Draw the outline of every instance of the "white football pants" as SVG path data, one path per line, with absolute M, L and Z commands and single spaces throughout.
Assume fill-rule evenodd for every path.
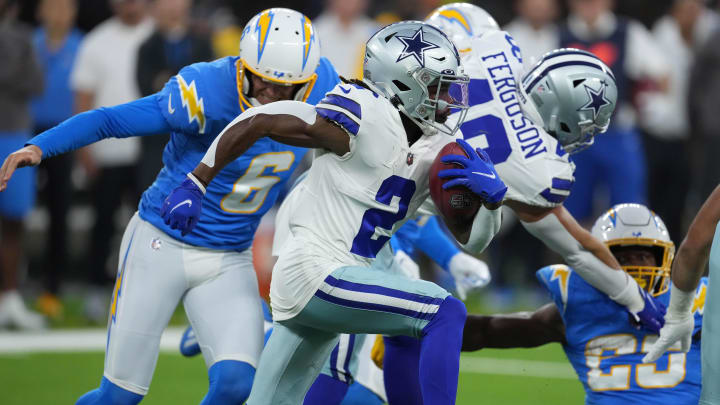
M 256 275 L 253 268 L 251 249 L 241 252 L 208 249 L 189 245 L 174 239 L 142 219 L 136 213 L 127 226 L 121 244 L 117 279 L 111 303 L 108 324 L 108 339 L 105 359 L 104 376 L 113 383 L 129 391 L 142 395 L 147 393 L 157 360 L 161 335 L 178 304 L 182 298 L 187 316 L 195 332 L 208 368 L 220 360 L 238 360 L 257 367 L 263 344 L 263 318 Z

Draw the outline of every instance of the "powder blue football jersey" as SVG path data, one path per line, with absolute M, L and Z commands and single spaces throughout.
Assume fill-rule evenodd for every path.
M 249 106 L 239 96 L 237 66 L 240 62 L 238 57 L 225 57 L 212 62 L 192 64 L 184 68 L 172 78 L 155 97 L 165 118 L 172 128 L 171 138 L 164 150 L 163 159 L 164 167 L 151 187 L 144 192 L 139 207 L 140 216 L 173 237 L 192 245 L 216 249 L 243 250 L 251 246 L 254 234 L 262 217 L 275 202 L 284 185 L 306 152 L 306 148 L 292 147 L 264 137 L 253 144 L 247 152 L 224 168 L 208 187 L 203 202 L 203 213 L 193 231 L 185 236 L 167 226 L 160 215 L 160 209 L 165 198 L 198 164 L 213 141 L 226 126 Z M 328 60 L 322 57 L 316 71 L 318 76 L 307 101 L 314 105 L 339 82 L 338 75 Z
M 700 330 L 707 288 L 707 279 L 703 278 L 697 289 L 692 310 L 695 318 L 694 338 L 689 353 L 679 352 L 679 342 L 654 363 L 642 364 L 642 359 L 649 348 L 657 339 L 658 335 L 636 328 L 630 323 L 629 314 L 624 308 L 590 285 L 566 265 L 552 265 L 539 270 L 536 275 L 550 293 L 561 314 L 566 330 L 566 343 L 563 348 L 586 391 L 586 404 L 614 405 L 643 403 L 683 405 L 697 404 L 700 395 L 701 379 L 700 341 L 695 334 Z M 657 298 L 663 304 L 668 305 L 670 296 L 669 290 Z

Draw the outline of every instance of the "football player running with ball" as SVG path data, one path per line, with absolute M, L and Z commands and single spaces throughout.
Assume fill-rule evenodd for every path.
M 285 183 L 307 150 L 264 138 L 225 164 L 213 183 L 202 190 L 207 201 L 205 215 L 196 218 L 193 229 L 176 230 L 163 220 L 161 214 L 200 210 L 200 200 L 190 198 L 179 200 L 161 210 L 164 199 L 197 163 L 222 129 L 241 113 L 278 100 L 296 100 L 317 103 L 339 80 L 330 62 L 319 56 L 319 39 L 309 19 L 297 11 L 277 8 L 263 11 L 250 20 L 243 31 L 239 57 L 222 58 L 210 63 L 197 63 L 184 68 L 158 93 L 133 102 L 83 113 L 30 140 L 26 147 L 8 157 L 0 171 L 1 191 L 17 166 L 37 165 L 41 159 L 68 152 L 108 137 L 144 136 L 172 133 L 163 155 L 164 167 L 151 187 L 143 193 L 138 211 L 128 224 L 121 245 L 117 280 L 111 304 L 104 372 L 100 387 L 80 397 L 78 404 L 137 404 L 147 393 L 158 356 L 160 336 L 181 299 L 199 343 L 208 369 L 210 385 L 203 404 L 241 404 L 247 399 L 263 345 L 264 330 L 261 303 L 250 247 L 261 218 L 274 203 Z
M 248 404 L 300 404 L 342 333 L 376 333 L 411 336 L 421 339 L 419 380 L 424 399 L 431 404 L 451 404 L 455 402 L 462 331 L 466 312 L 464 304 L 433 283 L 398 276 L 371 268 L 373 259 L 393 234 L 429 197 L 428 174 L 439 149 L 452 141 L 455 128 L 444 123 L 452 109 L 466 109 L 468 76 L 463 75 L 458 52 L 446 36 L 435 27 L 419 22 L 402 22 L 382 28 L 367 42 L 363 81 L 344 82 L 335 87 L 316 107 L 290 101 L 275 102 L 243 113 L 215 140 L 200 164 L 188 175 L 188 179 L 169 196 L 164 206 L 174 206 L 178 201 L 190 200 L 195 208 L 202 200 L 202 190 L 226 164 L 258 142 L 269 138 L 292 145 L 318 148 L 326 152 L 315 159 L 306 179 L 300 184 L 290 222 L 292 237 L 283 248 L 273 271 L 271 289 L 274 329 L 262 356 Z M 468 147 L 472 159 L 468 159 L 467 174 L 460 177 L 485 203 L 498 203 L 507 191 L 488 158 Z M 500 211 L 481 208 L 471 222 L 451 228 L 453 235 L 472 253 L 484 250 L 500 226 Z M 168 211 L 165 218 L 185 231 L 191 228 L 200 212 Z
M 500 30 L 492 17 L 479 7 L 466 3 L 452 3 L 436 9 L 425 21 L 438 27 L 450 37 L 460 51 L 463 65 L 470 77 L 469 94 L 469 107 L 466 117 L 452 115 L 448 121 L 465 118 L 460 127 L 463 138 L 474 147 L 482 148 L 488 154 L 508 188 L 504 203 L 513 210 L 527 230 L 564 258 L 578 274 L 631 313 L 633 317 L 649 330 L 657 332 L 663 324 L 663 309 L 624 272 L 607 247 L 579 225 L 562 205 L 572 188 L 574 167 L 568 155 L 590 146 L 596 134 L 604 132 L 608 125 L 615 106 L 617 91 L 613 74 L 607 66 L 592 54 L 572 48 L 549 52 L 521 81 L 522 59 L 521 52 L 510 35 Z M 390 404 L 413 403 L 419 401 L 415 369 L 418 349 L 416 340 L 393 337 L 384 352 L 385 387 Z
M 691 294 L 688 310 L 692 320 L 687 343 L 676 342 L 655 356 L 652 362 L 646 364 L 643 359 L 658 339 L 658 335 L 632 326 L 623 308 L 580 277 L 570 265 L 552 265 L 539 270 L 536 274 L 541 283 L 551 294 L 553 301 L 533 312 L 486 316 L 469 314 L 464 333 L 463 350 L 468 351 L 490 348 L 534 347 L 553 342 L 561 343 L 566 354 L 586 390 L 586 404 L 605 405 L 636 404 L 645 403 L 683 405 L 697 404 L 700 397 L 701 379 L 701 365 L 700 333 L 708 285 L 706 278 L 702 278 L 697 287 Z M 644 290 L 666 306 L 670 300 L 670 271 L 675 249 L 662 220 L 646 207 L 638 204 L 619 204 L 597 219 L 591 233 L 604 242 L 629 276 L 633 277 Z

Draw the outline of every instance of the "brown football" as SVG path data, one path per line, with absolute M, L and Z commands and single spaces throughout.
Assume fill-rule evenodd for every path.
M 448 155 L 467 155 L 461 146 L 454 141 L 444 146 L 437 155 L 431 167 L 429 177 L 429 184 L 431 197 L 436 206 L 448 224 L 460 224 L 472 220 L 482 204 L 481 199 L 465 187 L 461 186 L 453 187 L 446 190 L 442 188 L 443 184 L 450 179 L 442 179 L 438 177 L 438 172 L 445 169 L 456 168 L 463 168 L 456 164 L 448 164 L 441 161 L 442 157 Z

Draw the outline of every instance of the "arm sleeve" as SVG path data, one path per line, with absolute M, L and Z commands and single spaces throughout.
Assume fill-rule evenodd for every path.
M 570 233 L 559 220 L 556 215 L 551 213 L 540 220 L 535 222 L 527 222 L 521 221 L 524 227 L 534 236 L 543 241 L 545 245 L 563 257 L 567 264 L 571 267 L 587 282 L 604 293 L 617 302 L 633 310 L 639 307 L 640 311 L 644 305 L 642 299 L 636 291 L 631 288 L 634 281 L 623 271 L 613 269 L 583 247 Z
M 112 107 L 104 107 L 79 114 L 29 140 L 27 144 L 37 145 L 43 152 L 43 159 L 75 150 L 108 137 L 123 138 L 134 136 L 144 136 L 170 132 L 171 128 L 163 116 L 153 94 L 147 97 L 128 103 Z
M 462 245 L 463 248 L 472 254 L 479 254 L 486 248 L 492 239 L 500 229 L 501 221 L 501 209 L 489 210 L 481 207 L 475 216 L 471 230 L 471 233 L 468 242 Z
M 209 167 L 215 167 L 216 156 L 218 145 L 229 129 L 242 121 L 249 120 L 254 116 L 259 114 L 274 115 L 292 115 L 304 121 L 310 126 L 314 123 L 317 115 L 313 106 L 306 103 L 297 101 L 283 100 L 248 109 L 246 110 L 227 125 L 215 139 L 200 162 Z
M 420 233 L 415 246 L 425 253 L 429 257 L 447 271 L 451 258 L 460 251 L 459 247 L 452 241 L 450 237 L 441 226 L 437 217 L 433 215 L 420 229 Z

